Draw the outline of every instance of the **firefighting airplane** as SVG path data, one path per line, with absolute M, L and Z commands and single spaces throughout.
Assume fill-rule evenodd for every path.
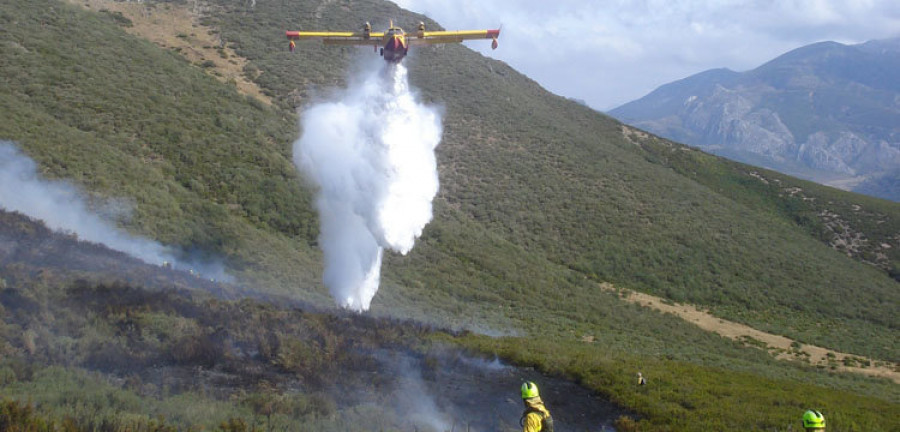
M 292 53 L 295 47 L 295 40 L 302 39 L 321 39 L 325 45 L 347 45 L 372 46 L 378 53 L 380 48 L 380 53 L 387 62 L 394 63 L 400 62 L 406 55 L 410 46 L 433 44 L 456 43 L 473 39 L 492 39 L 492 48 L 497 49 L 500 30 L 440 31 L 426 31 L 424 22 L 419 23 L 417 33 L 407 33 L 401 28 L 395 27 L 391 21 L 389 28 L 386 32 L 372 32 L 370 23 L 366 22 L 361 32 L 326 32 L 286 31 L 286 36 L 290 41 L 289 48 Z

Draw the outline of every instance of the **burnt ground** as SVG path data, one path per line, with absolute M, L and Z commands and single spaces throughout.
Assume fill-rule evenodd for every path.
M 519 421 L 523 411 L 523 404 L 520 398 L 520 386 L 525 381 L 533 381 L 539 386 L 543 400 L 553 416 L 556 432 L 614 432 L 613 424 L 621 415 L 636 416 L 599 395 L 570 381 L 544 375 L 531 368 L 520 368 L 504 364 L 498 360 L 486 360 L 470 356 L 455 349 L 446 349 L 437 354 L 431 353 L 425 356 L 402 349 L 387 349 L 368 354 L 376 360 L 363 370 L 349 370 L 322 378 L 322 386 L 314 391 L 326 393 L 337 403 L 334 418 L 346 418 L 353 430 L 429 432 L 521 431 Z M 167 366 L 142 369 L 137 372 L 143 383 L 154 383 L 156 389 L 168 388 L 175 392 L 200 391 L 223 400 L 254 386 L 257 379 L 222 371 L 218 366 L 212 369 Z M 286 392 L 303 394 L 312 389 L 288 374 L 267 374 L 264 378 Z M 360 409 L 378 413 L 378 421 L 360 428 L 359 419 L 352 414 Z M 322 430 L 334 430 L 334 422 L 325 421 Z
M 106 377 L 107 382 L 154 399 L 190 391 L 215 399 L 247 403 L 244 396 L 254 394 L 273 397 L 319 395 L 335 404 L 322 410 L 320 430 L 445 431 L 517 431 L 523 408 L 519 388 L 525 380 L 536 382 L 553 417 L 556 431 L 607 431 L 619 416 L 631 414 L 596 394 L 564 379 L 545 376 L 530 368 L 517 368 L 493 359 L 483 359 L 454 347 L 422 348 L 424 335 L 435 330 L 425 325 L 338 311 L 317 311 L 309 305 L 256 295 L 249 289 L 204 280 L 186 272 L 146 264 L 99 245 L 79 241 L 73 236 L 56 233 L 20 215 L 0 211 L 0 323 L 15 329 L 38 329 L 43 336 L 26 343 L 23 338 L 0 339 L 0 346 L 33 368 L 60 364 L 87 369 Z M 156 330 L 140 318 L 149 315 L 171 319 L 171 325 L 189 322 L 197 325 L 148 339 Z M 101 346 L 81 341 L 83 328 L 98 323 L 115 330 Z M 82 350 L 73 353 L 54 347 L 57 336 Z M 112 284 L 80 279 L 91 275 L 99 280 L 118 280 Z M 294 425 L 287 418 L 281 425 L 289 429 Z
M 555 431 L 612 431 L 614 422 L 619 416 L 631 414 L 591 391 L 567 380 L 543 375 L 531 368 L 519 368 L 507 365 L 495 359 L 491 361 L 468 356 L 453 349 L 435 356 L 430 355 L 420 360 L 403 353 L 384 354 L 379 357 L 387 373 L 395 374 L 396 386 L 393 396 L 397 402 L 395 407 L 398 415 L 408 421 L 401 430 L 472 431 L 521 431 L 519 422 L 523 409 L 519 388 L 525 380 L 537 383 L 544 401 L 553 416 Z

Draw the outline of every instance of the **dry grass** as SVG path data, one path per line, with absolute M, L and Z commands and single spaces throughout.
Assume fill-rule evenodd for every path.
M 749 326 L 721 319 L 692 305 L 675 303 L 647 294 L 615 287 L 611 284 L 603 283 L 601 289 L 618 292 L 623 300 L 655 309 L 665 313 L 670 313 L 692 323 L 705 330 L 742 342 L 756 341 L 764 344 L 767 350 L 779 359 L 806 362 L 815 365 L 820 365 L 839 371 L 850 372 L 891 379 L 900 384 L 900 365 L 883 361 L 876 361 L 860 356 L 835 351 L 813 345 L 801 344 L 789 338 L 760 331 Z M 872 366 L 863 367 L 846 365 L 845 361 L 851 363 L 861 363 L 868 362 Z
M 164 4 L 137 2 L 121 2 L 110 0 L 68 0 L 69 2 L 97 12 L 104 10 L 122 15 L 132 21 L 133 26 L 124 29 L 129 33 L 148 40 L 164 48 L 175 50 L 197 66 L 211 61 L 214 66 L 204 68 L 212 75 L 221 81 L 234 84 L 240 93 L 251 96 L 270 105 L 272 100 L 262 93 L 261 89 L 242 74 L 247 60 L 237 55 L 220 40 L 216 31 L 199 23 L 206 6 L 198 0 L 189 0 L 187 6 L 172 4 Z

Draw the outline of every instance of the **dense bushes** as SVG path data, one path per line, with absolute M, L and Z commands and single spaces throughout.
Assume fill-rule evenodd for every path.
M 309 192 L 302 187 L 289 158 L 289 145 L 297 131 L 292 113 L 248 102 L 248 98 L 185 63 L 181 58 L 142 40 L 126 35 L 101 15 L 88 13 L 75 6 L 48 0 L 0 6 L 3 33 L 0 56 L 6 84 L 0 92 L 0 110 L 6 120 L 0 126 L 0 139 L 14 141 L 42 167 L 42 173 L 51 178 L 64 177 L 91 192 L 134 203 L 130 218 L 119 221 L 130 230 L 185 249 L 230 256 L 237 266 L 244 262 L 265 266 L 254 245 L 283 235 L 298 242 L 289 253 L 304 262 L 318 230 Z M 268 268 L 270 272 L 297 279 L 298 270 Z M 86 47 L 96 48 L 88 55 L 82 52 Z
M 319 420 L 328 423 L 338 410 L 337 399 L 348 400 L 338 389 L 358 385 L 373 367 L 368 353 L 375 347 L 391 347 L 402 350 L 419 343 L 428 332 L 424 327 L 391 323 L 353 315 L 340 317 L 248 301 L 222 301 L 202 293 L 176 290 L 150 291 L 119 283 L 110 284 L 78 280 L 65 290 L 66 274 L 46 269 L 41 276 L 47 285 L 24 292 L 11 290 L 35 299 L 33 314 L 20 314 L 8 294 L 2 304 L 14 313 L 2 315 L 0 325 L 17 331 L 0 334 L 2 342 L 10 347 L 10 355 L 0 360 L 0 394 L 15 400 L 6 404 L 3 421 L 38 430 L 165 430 L 219 427 L 225 430 L 273 430 Z M 33 333 L 31 338 L 10 337 L 9 333 L 23 333 Z M 34 282 L 26 277 L 19 282 Z
M 899 218 L 896 205 L 845 194 L 780 176 L 767 185 L 750 175 L 748 168 L 653 138 L 626 138 L 618 122 L 549 93 L 509 68 L 457 46 L 418 50 L 408 61 L 413 81 L 425 99 L 445 106 L 444 139 L 438 150 L 442 185 L 435 221 L 427 227 L 468 241 L 424 242 L 402 263 L 390 258 L 385 281 L 400 292 L 393 299 L 440 297 L 446 306 L 437 316 L 469 307 L 467 287 L 483 286 L 480 302 L 494 301 L 498 292 L 539 291 L 543 285 L 576 290 L 571 284 L 541 275 L 558 273 L 557 265 L 591 278 L 711 307 L 715 313 L 808 342 L 888 359 L 899 358 L 889 342 L 897 337 L 895 281 L 822 245 L 822 212 L 828 209 L 868 237 L 867 245 L 893 244 Z M 8 9 L 2 60 L 9 84 L 0 95 L 0 110 L 9 120 L 0 125 L 0 136 L 17 141 L 51 176 L 67 177 L 96 193 L 134 200 L 134 212 L 127 226 L 165 242 L 227 255 L 231 268 L 269 290 L 318 300 L 318 254 L 313 247 L 318 230 L 310 192 L 302 187 L 288 157 L 296 129 L 292 98 L 315 87 L 341 84 L 353 51 L 308 44 L 301 59 L 273 49 L 282 36 L 258 28 L 333 27 L 376 18 L 419 21 L 389 3 L 365 2 L 348 9 L 333 5 L 318 14 L 288 13 L 305 6 L 270 2 L 252 7 L 217 1 L 205 20 L 258 69 L 257 82 L 277 97 L 275 108 L 252 102 L 172 54 L 125 34 L 108 19 L 46 1 Z M 792 320 L 840 322 L 840 332 L 820 332 L 813 326 L 796 327 Z M 504 243 L 474 260 L 456 259 L 455 254 L 478 254 L 485 236 Z M 512 281 L 521 254 L 529 254 L 533 277 Z M 895 265 L 900 244 L 883 251 Z M 815 310 L 794 308 L 815 296 Z M 79 55 L 84 46 L 104 47 L 92 55 Z M 801 185 L 804 197 L 784 192 Z M 423 260 L 424 255 L 449 257 L 441 261 Z M 867 341 L 867 335 L 884 335 L 882 341 Z M 878 256 L 873 248 L 858 256 Z
M 559 349 L 568 360 L 606 355 L 609 360 L 658 361 L 692 380 L 711 371 L 746 370 L 771 380 L 759 385 L 788 389 L 808 375 L 772 361 L 764 352 L 746 350 L 676 320 L 624 304 L 596 287 L 604 281 L 712 307 L 715 313 L 806 341 L 881 358 L 898 359 L 897 285 L 880 270 L 852 261 L 824 244 L 822 213 L 829 210 L 866 235 L 870 245 L 896 244 L 898 206 L 829 190 L 766 172 L 780 181 L 763 184 L 743 167 L 656 139 L 628 140 L 614 120 L 550 94 L 507 66 L 454 46 L 418 50 L 407 61 L 423 99 L 444 106 L 444 139 L 437 151 L 442 184 L 434 219 L 410 256 L 386 256 L 383 288 L 373 304 L 373 315 L 403 315 L 493 334 L 529 334 L 542 342 L 596 336 L 599 345 L 586 351 Z M 387 2 L 328 3 L 315 13 L 308 3 L 212 1 L 205 23 L 214 24 L 226 42 L 254 64 L 246 69 L 277 101 L 273 108 L 245 98 L 174 54 L 121 32 L 113 14 L 93 15 L 59 2 L 41 0 L 0 4 L 0 64 L 5 84 L 0 91 L 0 139 L 15 140 L 48 177 L 68 179 L 93 195 L 119 198 L 134 204 L 130 219 L 119 221 L 131 230 L 164 242 L 220 253 L 252 289 L 291 294 L 291 298 L 324 300 L 315 241 L 318 229 L 309 191 L 302 187 L 288 156 L 296 131 L 295 105 L 303 106 L 347 79 L 345 72 L 355 50 L 306 45 L 301 56 L 283 53 L 283 34 L 271 28 L 335 28 L 368 20 L 421 20 Z M 196 286 L 201 282 L 117 264 L 98 280 L 87 278 L 103 266 L 66 263 L 66 272 L 43 271 L 53 257 L 81 258 L 88 253 L 52 254 L 40 248 L 30 264 L 14 261 L 0 273 L 3 326 L 0 353 L 14 360 L 0 368 L 0 379 L 13 383 L 42 371 L 28 362 L 107 370 L 129 376 L 129 392 L 169 403 L 214 408 L 218 415 L 198 420 L 183 413 L 178 423 L 253 429 L 251 410 L 275 423 L 293 415 L 329 415 L 330 409 L 266 408 L 251 401 L 226 408 L 199 397 L 198 401 L 167 399 L 204 388 L 189 375 L 166 383 L 138 373 L 161 364 L 184 371 L 220 368 L 240 382 L 287 376 L 296 385 L 318 385 L 316 371 L 338 364 L 366 365 L 350 348 L 395 343 L 409 332 L 369 321 L 381 334 L 353 341 L 333 329 L 344 319 L 203 298 L 180 297 L 183 292 L 147 292 L 137 286 Z M 679 398 L 671 393 L 625 400 L 648 417 L 644 423 L 665 429 L 664 417 L 674 412 L 707 426 L 696 412 L 715 413 L 701 397 Z M 838 376 L 816 377 L 826 388 L 897 400 L 890 385 Z M 765 411 L 772 402 L 731 399 L 722 406 Z M 38 245 L 47 233 L 30 226 L 14 244 Z M 555 353 L 535 348 L 543 357 L 522 362 L 551 365 Z M 132 283 L 111 283 L 108 274 L 128 275 Z M 886 253 L 896 269 L 899 245 Z M 785 192 L 799 184 L 808 199 Z M 74 273 L 86 281 L 71 285 Z M 862 423 L 868 413 L 850 415 Z
M 562 293 L 524 289 L 498 295 L 493 301 L 528 318 L 529 338 L 490 338 L 432 332 L 427 326 L 350 314 L 327 314 L 246 300 L 225 301 L 196 290 L 174 289 L 169 284 L 150 290 L 123 282 L 106 282 L 102 272 L 95 270 L 91 279 L 64 266 L 55 268 L 47 263 L 62 263 L 43 247 L 73 252 L 76 248 L 53 248 L 58 236 L 47 233 L 19 244 L 22 255 L 46 257 L 44 266 L 12 261 L 0 269 L 10 287 L 0 291 L 0 342 L 7 354 L 0 363 L 0 394 L 22 402 L 34 400 L 43 417 L 58 423 L 64 420 L 148 423 L 164 415 L 165 425 L 254 429 L 307 422 L 339 429 L 358 420 L 345 407 L 372 402 L 343 389 L 362 382 L 371 390 L 387 389 L 388 381 L 378 378 L 379 363 L 372 354 L 381 350 L 425 350 L 435 340 L 442 343 L 461 343 L 486 354 L 497 354 L 515 363 L 567 376 L 640 414 L 634 421 L 648 430 L 704 430 L 721 425 L 711 420 L 728 410 L 771 413 L 759 419 L 759 426 L 789 424 L 794 405 L 817 402 L 802 395 L 785 396 L 803 382 L 806 393 L 848 400 L 846 408 L 826 398 L 821 402 L 848 424 L 873 425 L 875 412 L 891 412 L 900 397 L 893 383 L 780 365 L 763 352 L 706 333 L 679 319 L 620 302 L 614 293 L 594 292 L 591 280 L 566 280 L 567 270 L 549 275 L 579 288 Z M 457 312 L 501 330 L 511 325 L 475 306 Z M 512 274 L 501 265 L 478 277 L 488 281 L 531 277 L 527 257 L 520 273 Z M 634 393 L 632 378 L 636 367 L 652 377 L 653 393 Z M 506 243 L 488 236 L 485 250 L 455 255 L 476 262 Z M 33 233 L 41 230 L 9 214 L 0 221 Z M 109 253 L 91 252 L 111 269 L 121 271 Z M 153 277 L 133 277 L 152 266 L 139 266 L 122 277 L 153 281 Z M 450 241 L 460 238 L 439 233 L 427 241 Z M 505 297 L 522 295 L 534 301 L 511 302 Z M 459 295 L 483 298 L 477 290 L 459 291 Z M 429 309 L 435 298 L 413 300 Z M 557 328 L 571 329 L 561 336 Z

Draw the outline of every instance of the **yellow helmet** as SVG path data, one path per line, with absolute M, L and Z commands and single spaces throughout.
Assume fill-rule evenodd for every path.
M 819 412 L 814 410 L 809 410 L 804 413 L 802 420 L 804 428 L 825 429 L 825 419 L 823 415 Z
M 530 381 L 526 381 L 528 382 L 523 383 L 521 388 L 522 398 L 524 399 L 528 399 L 539 396 L 538 388 L 536 384 Z

